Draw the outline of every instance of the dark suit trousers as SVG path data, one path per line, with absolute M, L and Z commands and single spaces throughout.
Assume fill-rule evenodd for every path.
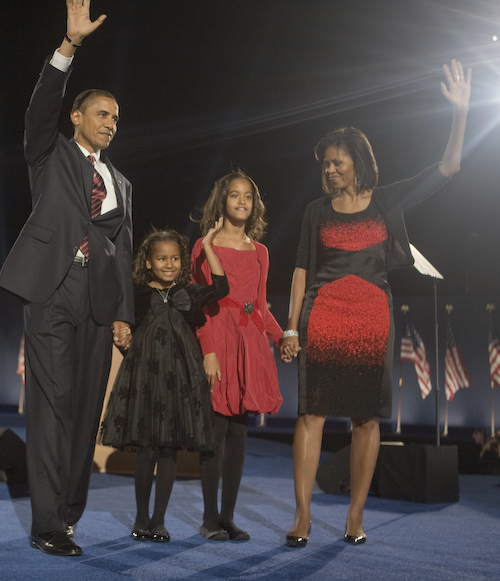
M 47 302 L 41 304 L 25 303 L 26 409 L 28 475 L 33 516 L 32 533 L 38 534 L 64 529 L 65 524 L 75 524 L 82 515 L 87 499 L 95 442 L 111 361 L 112 333 L 109 327 L 97 325 L 91 317 L 88 281 L 88 267 L 72 265 L 64 281 Z

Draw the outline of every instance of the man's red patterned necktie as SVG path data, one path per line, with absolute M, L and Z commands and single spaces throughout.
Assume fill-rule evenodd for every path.
M 102 201 L 105 199 L 107 194 L 104 182 L 102 176 L 94 169 L 91 200 L 91 219 L 94 219 L 101 214 Z M 85 256 L 89 259 L 89 251 L 88 236 L 85 237 L 80 247 L 80 249 Z M 89 160 L 94 164 L 95 160 L 94 155 L 89 155 Z

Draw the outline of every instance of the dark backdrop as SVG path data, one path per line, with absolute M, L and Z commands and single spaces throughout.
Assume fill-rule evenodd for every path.
M 340 125 L 356 125 L 368 135 L 379 163 L 381 184 L 408 177 L 441 158 L 451 122 L 451 109 L 440 93 L 441 65 L 454 57 L 473 67 L 473 91 L 462 170 L 439 194 L 408 213 L 406 222 L 412 242 L 444 276 L 441 293 L 490 299 L 500 288 L 498 241 L 500 162 L 500 43 L 491 39 L 500 32 L 500 8 L 496 0 L 300 0 L 196 0 L 93 0 L 92 16 L 105 12 L 109 18 L 77 52 L 60 127 L 69 136 L 72 132 L 67 116 L 73 96 L 87 87 L 103 87 L 117 95 L 122 120 L 108 155 L 134 185 L 135 243 L 139 243 L 151 225 L 174 227 L 194 240 L 199 232 L 188 216 L 203 204 L 215 179 L 236 167 L 244 168 L 259 184 L 268 210 L 268 233 L 265 239 L 271 254 L 269 294 L 287 295 L 304 205 L 321 194 L 318 163 L 313 158 L 314 144 L 328 131 Z M 59 45 L 65 30 L 65 6 L 62 0 L 42 2 L 3 0 L 0 8 L 2 97 L 0 101 L 0 264 L 30 211 L 27 173 L 22 151 L 23 115 L 43 60 Z M 408 269 L 391 276 L 395 296 L 428 295 L 429 286 Z M 12 314 L 9 301 L 9 316 L 2 317 L 3 335 L 17 345 L 19 322 L 10 334 Z

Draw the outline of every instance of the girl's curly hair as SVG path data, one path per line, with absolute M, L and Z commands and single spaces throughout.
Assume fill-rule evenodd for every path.
M 151 260 L 156 244 L 163 242 L 172 242 L 178 244 L 181 261 L 181 270 L 175 282 L 182 284 L 189 284 L 191 280 L 191 265 L 188 241 L 186 237 L 171 229 L 165 230 L 158 230 L 153 228 L 142 243 L 136 255 L 134 262 L 133 278 L 136 285 L 147 284 L 153 279 L 152 270 L 147 268 L 146 262 Z
M 224 176 L 216 181 L 209 197 L 202 209 L 202 216 L 199 222 L 202 235 L 205 236 L 219 218 L 225 215 L 227 198 L 229 193 L 232 181 L 236 179 L 242 179 L 246 180 L 251 184 L 253 201 L 251 213 L 245 224 L 245 232 L 250 238 L 258 241 L 264 236 L 267 223 L 264 219 L 265 207 L 258 188 L 254 181 L 241 170 L 239 169 Z

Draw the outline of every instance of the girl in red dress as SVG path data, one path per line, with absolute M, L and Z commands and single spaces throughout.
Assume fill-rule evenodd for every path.
M 263 236 L 266 223 L 263 218 L 265 209 L 256 184 L 240 170 L 224 176 L 217 181 L 203 209 L 200 226 L 203 236 L 221 215 L 224 219 L 223 226 L 214 239 L 213 248 L 228 278 L 230 292 L 224 299 L 205 308 L 207 323 L 197 332 L 202 350 L 205 369 L 212 392 L 212 400 L 215 413 L 215 454 L 201 453 L 201 477 L 205 508 L 201 534 L 209 540 L 248 540 L 250 535 L 233 524 L 233 514 L 243 469 L 247 433 L 248 413 L 277 413 L 282 402 L 278 384 L 277 371 L 269 343 L 269 338 L 279 347 L 283 331 L 267 308 L 266 285 L 269 263 L 267 247 L 257 241 Z M 201 284 L 210 284 L 211 275 L 200 240 L 195 243 L 192 254 L 193 276 L 195 281 Z M 219 513 L 217 499 L 221 462 L 222 466 L 222 505 Z

